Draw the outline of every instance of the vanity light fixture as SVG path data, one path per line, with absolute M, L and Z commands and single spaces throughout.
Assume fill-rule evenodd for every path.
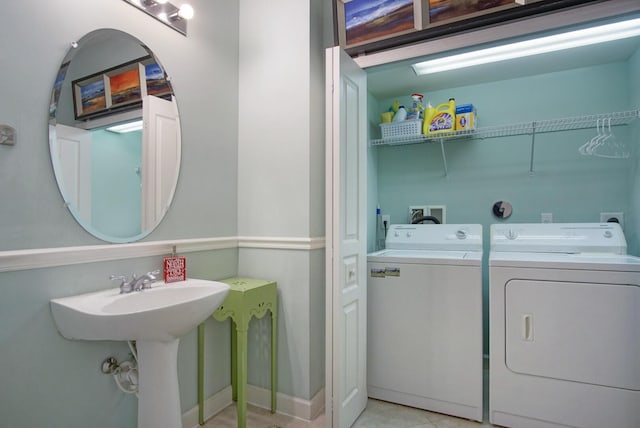
M 184 35 L 187 36 L 187 21 L 193 18 L 194 14 L 193 8 L 188 4 L 183 4 L 179 7 L 166 0 L 123 0 L 132 5 Z
M 118 133 L 126 133 L 136 131 L 143 129 L 143 120 L 137 120 L 135 121 L 129 122 L 117 125 L 112 126 L 105 129 L 108 131 Z
M 640 18 L 578 30 L 509 44 L 426 61 L 411 65 L 417 75 L 422 75 L 435 73 L 495 62 L 552 52 L 638 36 L 640 35 Z
M 192 6 L 188 4 L 184 4 L 179 8 L 178 15 L 178 16 L 184 19 L 189 20 L 193 18 L 194 16 L 194 10 Z

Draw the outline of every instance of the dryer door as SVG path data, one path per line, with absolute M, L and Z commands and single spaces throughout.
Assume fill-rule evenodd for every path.
M 635 390 L 640 390 L 640 330 L 637 325 L 640 312 L 640 287 L 631 285 L 513 279 L 507 283 L 505 292 L 506 352 L 506 364 L 513 372 L 605 386 Z

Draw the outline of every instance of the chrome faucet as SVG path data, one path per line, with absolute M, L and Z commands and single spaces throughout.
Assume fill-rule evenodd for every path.
M 158 275 L 160 274 L 160 270 L 156 270 L 154 271 L 148 272 L 138 277 L 134 274 L 132 274 L 131 280 L 127 280 L 127 276 L 117 275 L 111 275 L 110 278 L 112 280 L 121 280 L 120 289 L 120 294 L 129 293 L 133 291 L 141 291 L 145 289 L 151 288 L 151 284 L 159 280 Z
M 132 287 L 133 291 L 141 291 L 145 289 L 151 288 L 151 284 L 159 280 L 158 275 L 160 274 L 160 270 L 153 270 L 155 271 L 148 272 L 138 277 L 134 274 L 132 276 L 132 280 L 133 284 Z

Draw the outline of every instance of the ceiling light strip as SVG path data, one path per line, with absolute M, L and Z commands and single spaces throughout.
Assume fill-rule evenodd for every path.
M 143 120 L 138 120 L 136 121 L 130 122 L 118 125 L 112 126 L 105 129 L 108 131 L 118 133 L 126 133 L 141 130 L 143 127 Z
M 445 57 L 413 64 L 412 66 L 417 75 L 422 75 L 469 67 L 471 66 L 496 62 L 568 49 L 632 37 L 640 36 L 640 18 L 626 21 L 610 24 L 514 43 Z

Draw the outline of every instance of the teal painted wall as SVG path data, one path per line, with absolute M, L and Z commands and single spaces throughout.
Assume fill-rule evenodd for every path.
M 555 222 L 599 221 L 599 211 L 626 211 L 630 184 L 627 172 L 632 163 L 627 160 L 614 160 L 583 156 L 578 153 L 578 147 L 595 135 L 595 129 L 539 134 L 535 140 L 534 173 L 529 173 L 531 136 L 502 137 L 482 140 L 461 140 L 444 143 L 449 174 L 445 177 L 440 146 L 436 144 L 378 147 L 378 198 L 384 212 L 390 214 L 392 223 L 407 222 L 408 205 L 443 204 L 447 206 L 447 223 L 477 222 L 487 225 L 497 221 L 490 212 L 493 201 L 510 200 L 514 209 L 510 222 L 539 222 L 541 212 L 552 212 Z M 628 82 L 629 67 L 625 62 L 465 87 L 427 94 L 427 98 L 442 102 L 451 96 L 462 102 L 471 102 L 477 107 L 480 126 L 489 126 L 629 109 Z M 615 128 L 615 135 L 629 139 L 629 129 Z M 384 100 L 379 103 L 380 110 L 394 100 Z
M 104 130 L 92 131 L 92 226 L 106 235 L 114 237 L 125 238 L 141 234 L 141 174 L 135 171 L 142 166 L 142 131 L 137 131 L 120 134 Z
M 407 223 L 409 205 L 446 205 L 446 223 L 479 223 L 483 225 L 485 248 L 485 267 L 488 254 L 489 225 L 502 222 L 540 222 L 540 213 L 553 213 L 553 222 L 598 222 L 601 211 L 621 211 L 628 214 L 632 206 L 630 197 L 634 184 L 634 159 L 608 159 L 579 155 L 578 147 L 596 135 L 595 129 L 540 134 L 536 135 L 533 174 L 529 173 L 532 136 L 519 136 L 471 140 L 461 140 L 444 143 L 449 174 L 445 177 L 440 145 L 434 143 L 399 146 L 377 146 L 377 197 L 384 214 L 391 214 L 391 223 Z M 626 61 L 515 79 L 454 88 L 444 91 L 425 93 L 425 98 L 436 105 L 454 97 L 459 104 L 472 103 L 476 106 L 480 127 L 627 110 L 633 106 L 629 91 L 632 66 Z M 492 214 L 492 204 L 499 200 L 509 201 L 513 206 L 513 215 L 507 220 L 498 220 Z M 487 346 L 488 272 L 485 268 L 483 290 L 485 309 L 485 351 Z M 631 127 L 615 127 L 616 137 L 629 143 L 633 133 Z M 378 113 L 387 109 L 394 99 L 385 99 L 378 102 Z M 635 236 L 635 225 L 629 224 L 626 233 Z M 409 96 L 400 95 L 400 103 L 409 103 Z
M 376 228 L 376 208 L 380 203 L 378 195 L 378 174 L 377 170 L 378 166 L 378 147 L 368 145 L 368 151 L 367 174 L 367 222 L 368 226 L 367 231 L 367 251 L 371 252 L 375 251 Z M 377 131 L 379 119 L 378 105 L 375 99 L 370 94 L 367 99 L 368 117 L 368 129 L 369 135 L 374 135 Z
M 633 166 L 631 174 L 633 182 L 630 193 L 630 205 L 629 214 L 625 217 L 626 229 L 626 235 L 630 254 L 640 255 L 640 169 L 638 165 L 640 158 L 640 151 L 635 148 L 640 140 L 640 120 L 637 120 L 630 125 L 631 140 L 635 150 L 632 155 L 633 162 Z M 640 109 L 640 74 L 640 48 L 629 60 L 629 87 L 630 105 L 632 109 Z

